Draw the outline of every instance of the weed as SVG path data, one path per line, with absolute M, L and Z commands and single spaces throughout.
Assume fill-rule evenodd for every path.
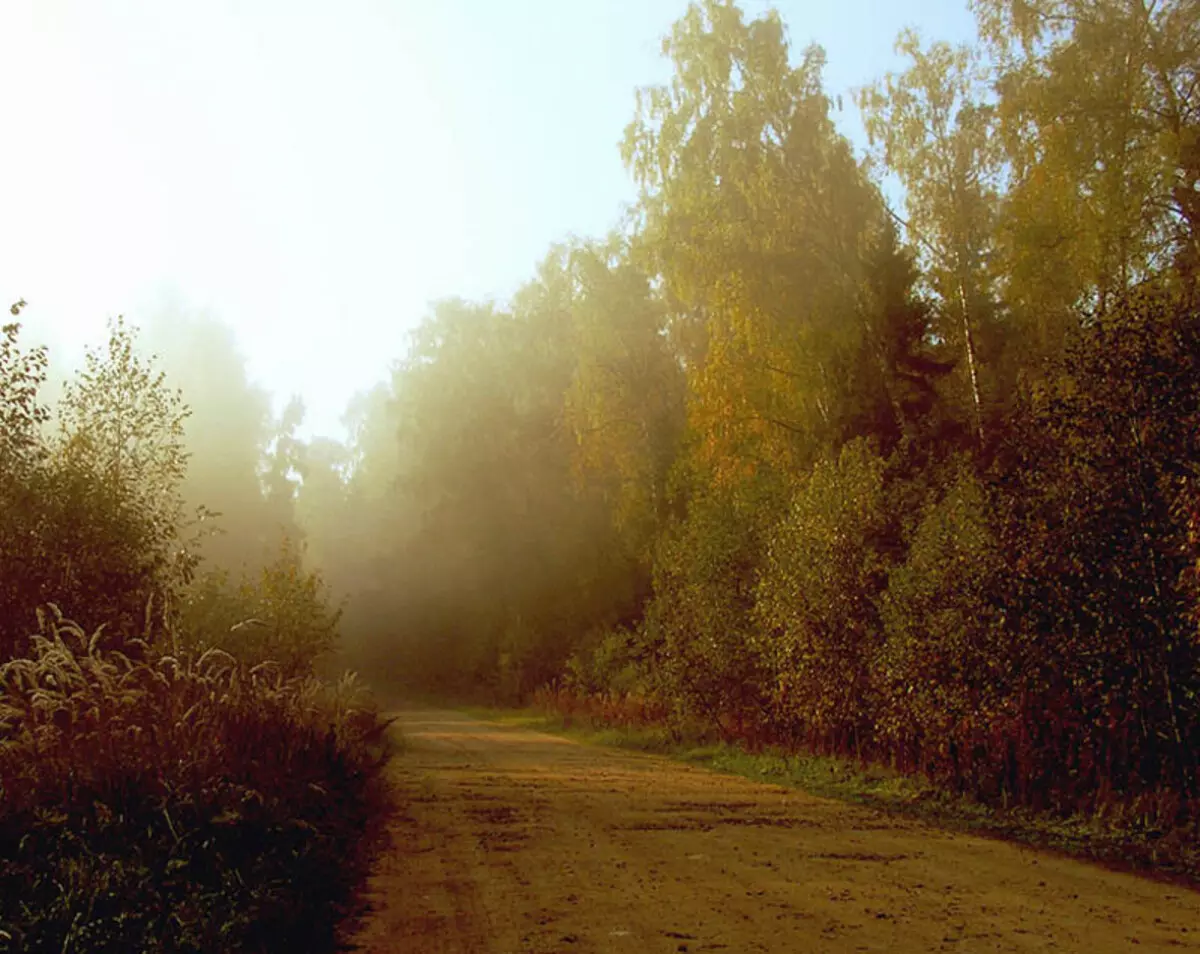
M 103 650 L 100 630 L 90 636 L 54 609 L 42 614 L 29 656 L 0 665 L 0 951 L 301 951 L 333 949 L 337 922 L 348 913 L 390 804 L 381 769 L 388 754 L 385 727 L 359 684 L 351 676 L 332 686 L 311 678 L 287 677 L 269 660 L 251 666 L 218 649 L 169 655 L 138 641 L 123 652 Z

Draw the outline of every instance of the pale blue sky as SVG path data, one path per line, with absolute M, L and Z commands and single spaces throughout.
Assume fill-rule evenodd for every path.
M 348 398 L 383 377 L 431 300 L 450 295 L 505 298 L 528 277 L 551 243 L 570 235 L 602 235 L 634 194 L 616 145 L 632 113 L 634 87 L 667 78 L 658 40 L 686 7 L 685 0 L 202 0 L 1 0 L 0 16 L 0 302 L 28 299 L 27 323 L 73 359 L 80 342 L 98 340 L 106 318 L 119 312 L 143 321 L 166 293 L 233 323 L 255 378 L 281 400 L 300 391 L 310 408 L 309 432 L 336 434 Z M 776 6 L 785 18 L 796 53 L 812 40 L 828 50 L 827 90 L 843 94 L 896 66 L 892 45 L 902 26 L 917 26 L 927 38 L 969 39 L 974 29 L 965 0 L 785 0 L 776 4 L 744 0 L 749 15 Z M 848 98 L 842 128 L 861 144 L 861 126 Z

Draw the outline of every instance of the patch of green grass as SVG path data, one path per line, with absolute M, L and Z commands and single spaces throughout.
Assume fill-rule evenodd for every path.
M 666 728 L 654 726 L 628 727 L 599 726 L 531 709 L 496 709 L 476 706 L 459 711 L 500 725 L 551 733 L 584 743 L 654 754 L 722 773 L 800 790 L 818 797 L 828 798 L 926 822 L 941 828 L 1011 841 L 1125 870 L 1149 874 L 1200 887 L 1200 832 L 1178 830 L 1164 831 L 1138 825 L 1136 820 L 1077 815 L 1065 817 L 1023 809 L 1001 809 L 941 789 L 922 777 L 901 774 L 885 766 L 864 765 L 845 758 L 789 752 L 774 748 L 751 753 L 736 745 L 673 736 Z

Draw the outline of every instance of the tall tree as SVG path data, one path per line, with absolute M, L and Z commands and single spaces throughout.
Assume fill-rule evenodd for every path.
M 888 169 L 896 174 L 905 188 L 907 232 L 920 251 L 924 274 L 938 297 L 947 319 L 938 331 L 961 348 L 978 438 L 984 441 L 984 415 L 980 357 L 977 342 L 980 327 L 992 319 L 995 308 L 992 277 L 989 269 L 998 189 L 999 155 L 991 128 L 991 107 L 985 103 L 984 74 L 972 50 L 939 42 L 924 50 L 914 31 L 902 32 L 896 50 L 912 62 L 901 74 L 891 74 L 858 94 L 869 137 Z
M 819 80 L 825 56 L 819 49 L 809 49 L 798 67 L 791 67 L 782 23 L 775 13 L 747 23 L 734 4 L 708 0 L 692 4 L 663 44 L 675 70 L 670 84 L 639 91 L 637 116 L 625 132 L 624 157 L 641 189 L 645 247 L 670 296 L 703 327 L 703 353 L 689 368 L 689 419 L 705 437 L 696 449 L 718 480 L 730 480 L 746 466 L 747 448 L 780 462 L 813 451 L 804 445 L 827 437 L 840 354 L 847 330 L 847 303 L 858 276 L 853 252 L 870 202 L 846 144 L 835 135 Z
M 141 506 L 165 527 L 177 523 L 177 496 L 189 456 L 184 444 L 184 423 L 191 413 L 179 390 L 167 384 L 165 371 L 155 369 L 156 355 L 146 360 L 137 353 L 135 345 L 136 330 L 119 317 L 111 323 L 106 349 L 88 349 L 84 367 L 67 387 L 60 408 L 61 439 L 68 448 L 81 450 L 97 463 L 100 479 L 126 489 L 134 497 L 130 504 Z
M 281 535 L 296 535 L 300 532 L 296 519 L 295 506 L 297 491 L 306 472 L 306 445 L 297 432 L 303 423 L 305 412 L 303 400 L 295 394 L 271 425 L 271 436 L 264 453 L 260 475 L 267 506 L 267 522 L 260 536 L 260 546 L 273 547 Z
M 190 455 L 188 472 L 181 489 L 189 506 L 206 505 L 216 516 L 204 525 L 213 529 L 202 540 L 201 553 L 208 564 L 236 572 L 244 568 L 255 572 L 274 554 L 278 542 L 259 475 L 270 434 L 271 416 L 269 395 L 250 381 L 244 357 L 240 355 L 232 328 L 206 315 L 193 313 L 179 306 L 165 305 L 148 324 L 143 337 L 143 350 L 156 352 L 166 376 L 182 393 L 192 411 L 187 424 L 186 445 Z
M 682 369 L 666 335 L 668 315 L 664 302 L 654 294 L 648 276 L 630 260 L 627 243 L 614 238 L 608 245 L 583 245 L 571 250 L 569 264 L 576 291 L 571 311 L 577 360 L 565 405 L 566 418 L 577 442 L 576 469 L 585 482 L 602 485 L 610 501 L 616 523 L 634 552 L 648 562 L 654 538 L 668 517 L 667 477 L 678 449 L 684 414 Z
M 49 416 L 49 410 L 42 402 L 41 390 L 46 378 L 47 356 L 44 348 L 23 350 L 20 345 L 20 325 L 14 322 L 0 327 L 0 658 L 7 658 L 27 629 L 32 629 L 32 604 L 42 597 L 39 582 L 42 575 L 40 537 L 41 530 L 40 509 L 45 497 L 50 449 L 41 431 Z M 23 302 L 11 306 L 15 317 L 19 312 Z
M 1196 81 L 1200 60 L 1200 5 L 1194 0 L 972 0 L 982 34 L 995 61 L 1000 127 L 1014 185 L 1000 225 L 1009 298 L 1019 307 L 1056 316 L 1079 304 L 1092 318 L 1104 315 L 1121 292 L 1174 262 L 1189 289 L 1196 282 L 1200 216 L 1200 88 Z
M 58 412 L 59 430 L 41 514 L 40 546 L 46 569 L 37 602 L 59 599 L 68 604 L 62 608 L 90 627 L 105 623 L 126 637 L 143 631 L 152 607 L 157 616 L 173 609 L 182 588 L 191 578 L 198 561 L 193 534 L 203 508 L 192 518 L 187 514 L 181 490 L 189 456 L 185 448 L 184 424 L 190 412 L 178 390 L 170 387 L 154 359 L 140 356 L 136 346 L 136 330 L 119 318 L 110 323 L 109 339 L 103 348 L 87 350 L 84 367 L 65 388 Z
M 307 556 L 313 566 L 335 565 L 346 562 L 341 551 L 349 542 L 345 537 L 347 514 L 347 473 L 349 465 L 349 454 L 347 448 L 339 442 L 325 437 L 316 437 L 306 443 L 304 457 L 304 477 L 297 491 L 295 505 L 297 523 L 303 530 L 308 546 Z

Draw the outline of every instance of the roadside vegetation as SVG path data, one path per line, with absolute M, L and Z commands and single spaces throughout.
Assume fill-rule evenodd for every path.
M 189 409 L 150 360 L 137 354 L 134 330 L 117 321 L 107 346 L 89 354 L 85 370 L 68 385 L 54 415 L 39 401 L 48 359 L 41 350 L 21 351 L 17 325 L 5 327 L 0 338 L 0 952 L 332 951 L 342 923 L 356 911 L 356 896 L 391 806 L 382 771 L 389 743 L 371 697 L 352 675 L 322 681 L 314 670 L 335 643 L 337 616 L 318 575 L 303 567 L 298 550 L 289 543 L 237 586 L 202 558 L 194 525 L 214 516 L 204 509 L 190 525 L 181 491 L 186 472 L 184 425 Z
M 906 65 L 843 102 L 824 89 L 824 51 L 794 46 L 778 13 L 749 16 L 730 0 L 696 0 L 664 38 L 671 80 L 639 91 L 620 149 L 639 196 L 610 236 L 557 244 L 510 302 L 435 304 L 389 375 L 346 409 L 347 441 L 300 437 L 304 405 L 293 399 L 276 418 L 219 324 L 171 313 L 146 329 L 162 365 L 146 360 L 121 321 L 51 409 L 40 402 L 48 356 L 21 347 L 15 324 L 0 336 L 0 657 L 3 669 L 0 942 L 15 950 L 117 950 L 159 938 L 200 951 L 225 924 L 225 949 L 267 950 L 280 937 L 324 942 L 305 891 L 326 882 L 338 904 L 381 807 L 381 725 L 370 704 L 312 681 L 349 660 L 391 696 L 438 694 L 509 706 L 542 699 L 550 711 L 641 736 L 712 743 L 710 764 L 815 779 L 826 765 L 855 765 L 847 784 L 882 803 L 906 800 L 1053 831 L 1172 870 L 1194 874 L 1200 818 L 1200 27 L 1194 0 L 972 0 L 979 39 L 962 49 L 906 32 L 897 41 Z M 872 143 L 859 157 L 834 117 L 857 106 Z M 132 884 L 148 893 L 130 914 L 105 905 Z M 253 863 L 232 843 L 262 843 Z
M 726 741 L 702 725 L 671 728 L 662 720 L 642 721 L 643 713 L 619 715 L 609 700 L 585 701 L 540 693 L 524 708 L 466 705 L 463 710 L 479 718 L 510 726 L 556 734 L 590 745 L 606 746 L 670 758 L 687 764 L 764 783 L 793 788 L 818 797 L 829 798 L 928 823 L 944 829 L 997 838 L 1114 867 L 1200 887 L 1200 838 L 1160 824 L 1153 816 L 1132 811 L 1070 815 L 983 803 L 969 795 L 958 795 L 923 775 L 899 772 L 883 764 L 862 762 L 845 755 L 822 755 L 774 744 L 750 750 L 744 742 Z
M 778 14 L 749 15 L 727 1 L 691 3 L 664 41 L 670 82 L 639 91 L 621 150 L 640 197 L 613 236 L 554 247 L 534 278 L 506 305 L 446 301 L 433 310 L 390 380 L 361 405 L 352 452 L 359 476 L 312 527 L 340 593 L 354 594 L 347 635 L 379 674 L 426 689 L 518 704 L 548 687 L 585 705 L 598 697 L 655 711 L 669 727 L 698 724 L 729 743 L 852 758 L 912 775 L 989 806 L 1078 819 L 1126 819 L 1160 846 L 1195 841 L 1200 820 L 1200 445 L 1200 26 L 1191 0 L 974 0 L 979 40 L 964 49 L 908 33 L 898 40 L 905 66 L 842 103 L 823 87 L 824 52 L 792 46 Z M 873 144 L 865 163 L 836 128 L 836 113 L 858 106 Z

